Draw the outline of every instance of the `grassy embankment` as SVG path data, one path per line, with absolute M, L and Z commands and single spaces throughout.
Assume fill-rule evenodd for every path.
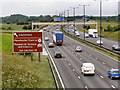
M 102 21 L 102 28 L 103 26 L 102 32 L 102 36 L 108 38 L 112 38 L 110 39 L 117 40 L 117 42 L 119 38 L 118 37 L 118 33 L 120 33 L 120 31 L 110 32 L 105 32 L 104 29 L 106 29 L 108 25 L 111 25 L 111 27 L 117 26 L 119 24 L 116 22 L 110 22 Z M 99 21 L 97 19 L 98 25 L 98 34 L 100 32 L 100 28 Z M 95 29 L 97 27 L 94 25 L 88 25 L 92 28 L 90 29 Z M 79 28 L 79 25 L 77 25 L 76 28 L 82 31 L 83 31 L 83 28 Z M 85 31 L 88 32 L 88 30 Z
M 35 60 L 31 61 L 30 55 L 27 55 L 24 59 L 24 56 L 17 54 L 19 55 L 13 54 L 12 56 L 12 34 L 1 33 L 0 36 L 2 35 L 2 47 L 1 45 L 2 49 L 2 88 L 55 88 L 54 80 L 53 79 L 49 66 L 48 62 L 46 58 L 50 58 L 47 56 L 45 56 L 41 55 L 41 62 L 38 62 L 38 57 L 37 53 L 34 53 L 33 58 Z

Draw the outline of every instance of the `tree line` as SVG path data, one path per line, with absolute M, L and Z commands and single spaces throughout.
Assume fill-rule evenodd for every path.
M 60 17 L 56 15 L 51 16 L 49 15 L 42 16 L 44 15 L 36 16 L 29 16 L 18 14 L 12 14 L 14 15 L 3 17 L 1 17 L 0 20 L 2 18 L 2 23 L 8 23 L 6 24 L 15 23 L 18 25 L 28 25 L 32 22 L 52 22 L 55 20 L 52 18 L 56 17 Z M 110 16 L 106 17 L 102 17 L 102 20 L 106 20 L 108 22 L 113 21 L 118 22 L 118 18 L 119 20 L 118 16 Z M 68 16 L 70 17 L 65 17 L 65 21 L 72 21 L 76 19 L 83 19 L 83 16 L 75 16 L 75 18 L 72 16 Z M 99 20 L 100 18 L 101 17 L 89 16 L 86 15 L 86 19 L 87 17 L 88 21 L 91 20 Z

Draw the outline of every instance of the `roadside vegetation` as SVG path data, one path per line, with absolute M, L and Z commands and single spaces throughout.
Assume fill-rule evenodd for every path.
M 118 41 L 119 40 L 118 35 L 120 32 L 120 26 L 119 28 L 118 23 L 113 21 L 109 22 L 108 22 L 104 20 L 103 22 L 102 20 L 102 36 L 106 38 L 112 39 L 113 40 L 117 40 Z M 92 29 L 96 29 L 96 26 L 95 25 L 86 25 L 87 28 L 89 26 L 91 30 Z M 84 31 L 84 28 L 83 27 L 79 27 L 79 25 L 78 25 L 75 27 L 79 30 Z M 95 20 L 98 22 L 98 34 L 100 31 L 100 25 L 99 20 Z M 85 32 L 89 32 L 88 31 L 86 27 Z
M 45 56 L 41 55 L 41 62 L 38 62 L 38 54 L 36 53 L 33 54 L 33 61 L 31 61 L 31 59 L 30 55 L 26 55 L 25 59 L 24 56 L 19 54 L 18 55 L 16 54 L 12 54 L 12 34 L 10 34 L 2 33 L 1 35 L 0 33 L 0 37 L 2 34 L 2 88 L 55 88 L 54 80 L 50 70 L 49 65 L 47 60 L 48 56 Z

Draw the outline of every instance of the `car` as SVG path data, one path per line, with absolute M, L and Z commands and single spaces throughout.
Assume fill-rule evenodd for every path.
M 98 40 L 97 39 L 96 44 L 99 44 L 100 46 L 100 40 Z M 103 45 L 103 41 L 101 39 L 101 45 Z
M 75 33 L 76 38 L 77 37 L 81 35 L 79 33 Z
M 59 31 L 58 27 L 56 30 L 57 31 Z
M 54 45 L 51 41 L 48 45 L 48 47 L 54 47 Z
M 55 53 L 54 57 L 57 58 L 62 58 L 63 56 L 61 52 L 55 52 Z
M 108 77 L 112 79 L 111 80 L 115 78 L 120 78 L 120 69 L 112 69 L 114 68 L 110 69 L 110 71 L 108 71 Z
M 81 72 L 84 76 L 87 75 L 93 75 L 94 77 L 95 73 L 95 68 L 94 64 L 90 63 L 83 63 L 81 66 Z
M 89 34 L 87 33 L 85 33 L 85 37 L 88 38 L 89 38 Z
M 49 38 L 47 37 L 44 38 L 45 41 L 49 41 Z
M 113 45 L 112 48 L 113 50 L 120 51 L 120 46 L 118 45 Z
M 75 48 L 75 52 L 82 52 L 82 50 L 80 46 L 76 46 Z

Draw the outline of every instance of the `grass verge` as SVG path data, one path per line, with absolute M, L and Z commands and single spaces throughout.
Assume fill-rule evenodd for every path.
M 53 77 L 51 73 L 47 59 L 48 58 L 50 57 L 41 55 L 41 62 L 38 62 L 38 54 L 36 53 L 33 54 L 33 61 L 31 61 L 31 59 L 30 55 L 27 55 L 24 59 L 24 56 L 22 55 L 11 54 L 12 52 L 11 53 L 12 47 L 12 34 L 7 34 L 4 33 L 0 34 L 1 36 L 2 34 L 2 43 L 3 47 L 2 52 L 2 88 L 56 88 L 55 85 Z

